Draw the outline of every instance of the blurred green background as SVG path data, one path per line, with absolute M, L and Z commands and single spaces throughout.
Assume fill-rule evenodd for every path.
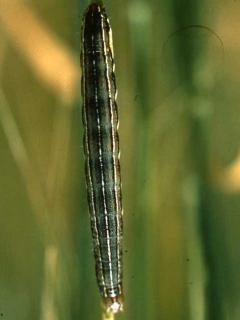
M 211 0 L 207 1 L 147 0 L 105 0 L 105 5 L 112 24 L 117 76 L 124 217 L 124 275 L 125 311 L 117 319 L 190 320 L 240 320 L 240 262 L 239 243 L 240 221 L 240 97 L 239 92 L 240 78 L 239 1 Z M 81 20 L 88 1 L 64 0 L 1 0 L 0 5 L 0 258 L 0 319 L 13 320 L 39 320 L 101 319 L 100 299 L 96 284 L 85 184 L 82 139 L 80 80 L 81 73 L 79 60 Z

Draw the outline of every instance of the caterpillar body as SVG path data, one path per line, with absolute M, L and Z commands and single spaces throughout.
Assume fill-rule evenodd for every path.
M 116 85 L 114 69 L 114 63 L 111 28 L 104 8 L 101 3 L 92 3 L 87 9 L 83 18 L 82 35 L 82 46 L 81 55 L 82 77 L 83 116 L 84 132 L 84 145 L 86 172 L 86 179 L 91 226 L 95 259 L 96 273 L 98 285 L 106 310 L 115 313 L 122 310 L 122 230 L 123 226 L 122 217 L 122 207 L 121 184 L 119 156 L 118 119 L 118 114 L 116 100 Z

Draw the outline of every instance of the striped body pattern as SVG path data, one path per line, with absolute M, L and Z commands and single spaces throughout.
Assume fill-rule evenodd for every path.
M 86 175 L 89 209 L 90 213 L 96 269 L 97 280 L 106 310 L 116 313 L 122 309 L 122 215 L 121 186 L 119 156 L 118 117 L 116 101 L 116 93 L 111 28 L 105 10 L 102 5 L 98 3 L 93 3 L 87 9 L 83 19 L 82 36 L 82 50 L 81 54 L 82 72 L 83 121 L 85 131 L 84 136 L 84 145 L 86 164 Z

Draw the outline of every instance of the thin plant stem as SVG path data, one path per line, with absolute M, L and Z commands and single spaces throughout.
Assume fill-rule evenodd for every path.
M 55 300 L 54 302 L 55 293 L 55 289 L 57 281 L 56 268 L 57 268 L 58 258 L 58 251 L 56 247 L 52 245 L 47 246 L 47 244 L 45 248 L 44 267 L 44 280 L 42 293 L 41 306 L 41 315 L 40 319 L 43 320 L 57 320 L 58 318 L 56 311 Z
M 56 196 L 61 194 L 63 189 L 65 186 L 65 180 L 67 173 L 67 163 L 71 130 L 71 111 L 60 106 L 56 113 L 54 121 L 54 127 L 52 137 L 50 153 L 50 158 L 47 176 L 46 187 L 46 191 L 50 204 L 53 203 Z
M 115 318 L 114 314 L 113 313 L 103 312 L 102 315 L 102 320 L 114 320 Z
M 35 212 L 40 223 L 44 230 L 48 223 L 48 219 L 46 199 L 43 187 L 39 181 L 38 175 L 30 160 L 24 143 L 8 102 L 2 89 L 0 87 L 0 122 L 4 132 L 11 152 L 16 164 L 20 171 L 25 182 L 30 201 L 34 211 Z

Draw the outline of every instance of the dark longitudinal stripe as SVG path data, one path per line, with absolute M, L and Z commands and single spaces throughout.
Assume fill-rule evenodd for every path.
M 122 307 L 122 251 L 121 247 L 122 237 L 122 214 L 120 168 L 119 159 L 118 118 L 116 100 L 116 88 L 114 70 L 112 39 L 110 25 L 104 9 L 101 4 L 91 4 L 86 11 L 83 22 L 82 39 L 82 51 L 81 55 L 82 69 L 83 120 L 85 129 L 84 144 L 86 163 L 86 175 L 90 214 L 93 239 L 97 279 L 100 292 L 104 299 L 107 309 L 117 313 Z

